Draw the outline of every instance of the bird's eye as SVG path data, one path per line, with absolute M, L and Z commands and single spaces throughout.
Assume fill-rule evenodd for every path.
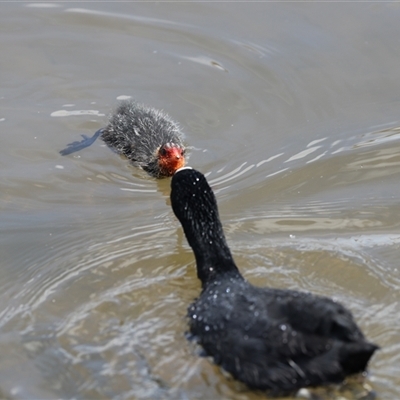
M 159 151 L 159 152 L 161 156 L 165 156 L 166 154 L 167 153 L 165 148 L 163 147 L 161 147 Z

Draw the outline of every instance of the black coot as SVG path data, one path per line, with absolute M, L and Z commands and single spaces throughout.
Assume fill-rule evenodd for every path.
M 123 101 L 111 117 L 106 127 L 96 132 L 92 138 L 84 136 L 82 141 L 69 144 L 67 148 L 59 152 L 63 155 L 67 155 L 89 146 L 100 136 L 105 143 L 116 152 L 127 157 L 134 166 L 141 168 L 156 178 L 172 176 L 175 171 L 185 165 L 185 149 L 181 132 L 178 125 L 166 113 L 139 104 L 133 101 Z
M 367 341 L 348 310 L 331 299 L 297 291 L 256 287 L 245 280 L 239 272 L 226 242 L 219 216 L 215 197 L 204 176 L 199 172 L 187 167 L 176 172 L 171 181 L 171 202 L 174 213 L 181 223 L 188 241 L 193 250 L 196 260 L 198 276 L 202 283 L 202 294 L 188 309 L 190 331 L 205 351 L 217 364 L 250 387 L 280 393 L 292 392 L 303 387 L 341 382 L 347 375 L 364 371 L 370 358 L 378 346 Z

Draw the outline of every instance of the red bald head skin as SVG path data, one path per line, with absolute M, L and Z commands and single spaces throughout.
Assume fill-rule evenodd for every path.
M 172 176 L 176 170 L 185 166 L 185 149 L 178 145 L 174 143 L 166 143 L 159 149 L 158 156 L 158 162 L 161 176 Z

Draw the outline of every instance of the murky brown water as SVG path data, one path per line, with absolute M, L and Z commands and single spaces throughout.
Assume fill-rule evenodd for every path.
M 63 158 L 58 153 L 65 145 L 104 126 L 120 96 L 129 96 L 167 112 L 183 126 L 190 149 L 190 164 L 206 174 L 216 192 L 229 243 L 244 275 L 255 284 L 299 289 L 334 297 L 351 309 L 368 337 L 383 348 L 374 356 L 366 382 L 380 399 L 397 399 L 400 395 L 399 271 L 400 239 L 400 7 L 395 3 L 95 3 L 47 4 L 2 3 L 0 16 L 1 82 L 0 105 L 1 148 L 0 377 L 0 397 L 21 399 L 88 398 L 138 399 L 260 399 L 265 395 L 251 392 L 223 375 L 185 338 L 187 305 L 200 293 L 193 257 L 169 206 L 169 180 L 156 181 L 131 167 L 99 141 L 79 153 Z M 324 399 L 353 398 L 358 391 L 347 386 L 318 392 Z

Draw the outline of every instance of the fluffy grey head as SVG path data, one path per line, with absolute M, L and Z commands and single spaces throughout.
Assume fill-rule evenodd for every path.
M 111 117 L 107 126 L 102 133 L 102 138 L 107 145 L 114 149 L 117 153 L 122 154 L 128 158 L 135 166 L 141 167 L 152 175 L 157 176 L 159 172 L 157 160 L 160 149 L 176 146 L 184 151 L 183 136 L 177 123 L 172 120 L 166 113 L 137 103 L 133 101 L 123 101 Z

